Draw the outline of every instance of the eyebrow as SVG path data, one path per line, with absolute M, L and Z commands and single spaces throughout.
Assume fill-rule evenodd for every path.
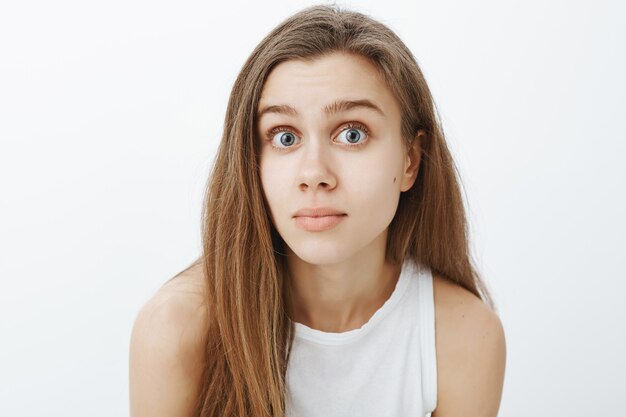
M 384 112 L 376 105 L 371 101 L 367 99 L 359 99 L 357 100 L 337 100 L 323 107 L 323 111 L 328 115 L 332 115 L 341 112 L 347 111 L 356 108 L 367 108 L 375 111 L 384 116 L 385 116 Z M 283 114 L 296 117 L 299 115 L 296 109 L 288 105 L 280 104 L 282 105 L 271 105 L 263 107 L 256 115 L 259 119 L 265 114 L 270 113 Z

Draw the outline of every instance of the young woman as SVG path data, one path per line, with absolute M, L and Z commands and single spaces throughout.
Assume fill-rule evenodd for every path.
M 412 53 L 390 29 L 365 15 L 328 6 L 317 6 L 300 11 L 279 25 L 258 45 L 244 65 L 231 92 L 222 139 L 208 185 L 204 215 L 203 254 L 193 265 L 166 283 L 140 311 L 133 329 L 130 353 L 130 401 L 132 417 L 151 416 L 375 416 L 496 417 L 504 381 L 505 335 L 491 298 L 470 260 L 464 209 L 454 165 L 444 139 L 429 89 Z

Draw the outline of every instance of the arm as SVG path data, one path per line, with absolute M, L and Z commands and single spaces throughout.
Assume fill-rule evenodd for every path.
M 159 292 L 141 309 L 134 324 L 131 337 L 129 365 L 130 417 L 187 417 L 192 416 L 201 385 L 204 346 L 203 342 L 203 333 L 206 320 L 198 299 L 191 299 L 190 294 L 174 293 L 170 292 Z
M 453 417 L 457 416 L 476 417 L 496 417 L 500 404 L 504 379 L 506 356 L 505 334 L 499 317 L 479 299 L 467 291 L 458 287 L 454 289 L 448 288 L 448 293 L 441 291 L 441 302 L 436 311 L 438 387 L 437 407 L 432 417 Z

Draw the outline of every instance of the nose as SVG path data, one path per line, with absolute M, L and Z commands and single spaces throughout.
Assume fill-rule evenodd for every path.
M 335 188 L 337 182 L 336 177 L 331 169 L 332 163 L 329 159 L 331 156 L 327 149 L 327 145 L 320 140 L 308 140 L 302 150 L 302 158 L 299 165 L 297 180 L 298 185 L 301 191 L 305 191 L 330 190 Z

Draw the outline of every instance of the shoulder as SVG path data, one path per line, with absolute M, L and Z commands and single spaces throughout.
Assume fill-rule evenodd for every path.
M 437 386 L 437 407 L 432 417 L 448 417 L 457 415 L 495 417 L 498 411 L 503 387 L 506 356 L 505 334 L 502 324 L 497 314 L 473 293 L 447 279 L 433 273 L 433 286 L 434 290 L 437 366 L 438 381 Z
M 129 371 L 131 413 L 132 417 L 149 416 L 178 416 L 188 415 L 192 412 L 200 388 L 204 359 L 204 350 L 208 319 L 202 287 L 202 268 L 197 267 L 185 271 L 163 285 L 140 309 L 133 325 L 130 346 Z

